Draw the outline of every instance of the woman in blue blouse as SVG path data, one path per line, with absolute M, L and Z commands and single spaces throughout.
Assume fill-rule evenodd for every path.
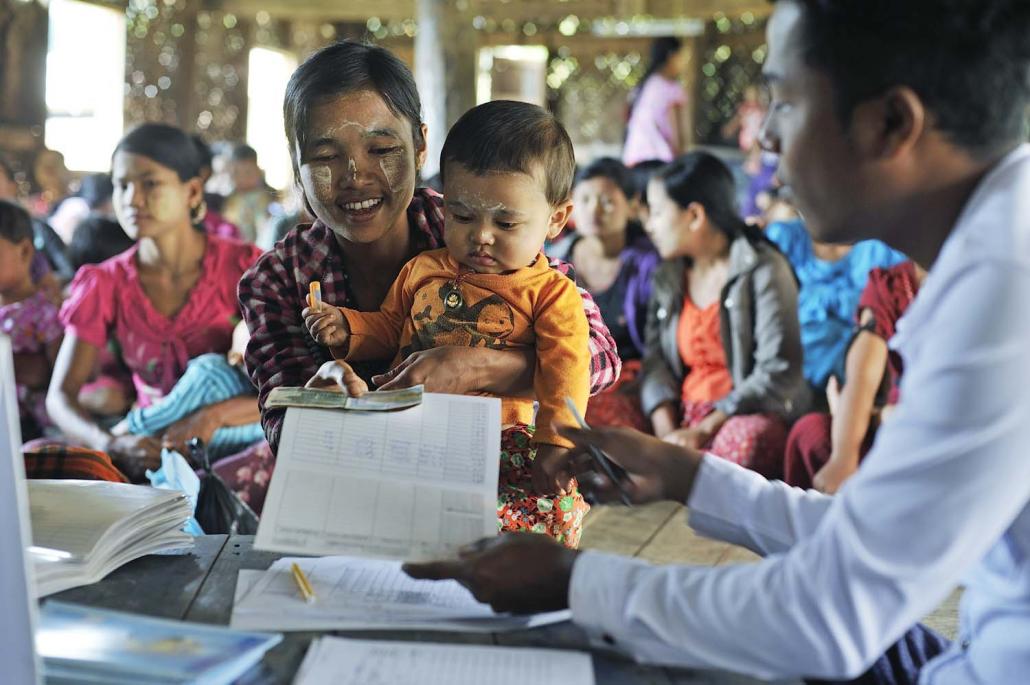
M 805 378 L 818 390 L 823 391 L 831 374 L 843 381 L 845 352 L 854 330 L 854 314 L 870 270 L 877 267 L 888 268 L 907 259 L 904 255 L 875 240 L 862 241 L 850 246 L 832 245 L 813 241 L 800 220 L 770 224 L 766 230 L 767 237 L 779 246 L 792 265 L 800 282 L 799 299 L 799 316 L 804 357 L 803 368 Z M 826 393 L 820 392 L 816 396 L 821 397 Z

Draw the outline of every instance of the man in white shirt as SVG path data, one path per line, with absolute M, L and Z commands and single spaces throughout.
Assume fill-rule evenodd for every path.
M 714 568 L 659 566 L 612 555 L 569 551 L 541 536 L 514 535 L 481 542 L 456 560 L 407 566 L 415 577 L 456 578 L 499 610 L 534 611 L 570 606 L 574 621 L 645 661 L 748 672 L 759 677 L 854 678 L 865 671 L 916 622 L 964 582 L 959 640 L 915 674 L 887 674 L 888 680 L 939 685 L 1030 682 L 1030 147 L 1023 142 L 1030 95 L 1030 1 L 1011 0 L 779 0 L 769 24 L 769 54 L 764 68 L 774 95 L 762 136 L 765 147 L 781 155 L 781 171 L 817 240 L 835 243 L 881 238 L 931 271 L 890 344 L 905 360 L 900 403 L 857 473 L 834 498 L 769 481 L 712 455 L 701 455 L 622 428 L 566 432 L 581 446 L 574 451 L 584 488 L 605 502 L 617 499 L 610 481 L 587 468 L 582 445 L 600 446 L 633 475 L 628 491 L 637 503 L 669 498 L 689 505 L 691 525 L 705 535 L 747 546 L 766 557 L 756 564 Z

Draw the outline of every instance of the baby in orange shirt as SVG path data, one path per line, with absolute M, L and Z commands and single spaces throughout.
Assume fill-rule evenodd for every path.
M 502 455 L 498 508 L 500 530 L 526 530 L 547 533 L 572 548 L 578 545 L 583 515 L 588 509 L 566 467 L 565 453 L 571 444 L 556 433 L 552 425 L 576 425 L 563 400 L 569 396 L 584 414 L 589 392 L 588 324 L 574 280 L 549 266 L 541 247 L 560 232 L 570 216 L 574 155 L 571 141 L 561 124 L 541 107 L 513 101 L 493 101 L 470 110 L 450 129 L 441 153 L 441 174 L 445 188 L 445 248 L 421 253 L 405 265 L 377 313 L 328 306 L 304 311 L 305 323 L 313 338 L 343 361 L 394 358 L 396 363 L 416 351 L 447 345 L 509 349 L 533 347 L 537 355 L 533 390 L 540 407 L 534 423 L 532 398 L 502 397 Z

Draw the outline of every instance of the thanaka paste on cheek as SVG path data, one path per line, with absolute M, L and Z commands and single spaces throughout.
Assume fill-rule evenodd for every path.
M 331 167 L 319 165 L 317 166 L 306 165 L 301 169 L 302 177 L 307 175 L 307 183 L 314 191 L 315 196 L 318 201 L 325 205 L 332 205 L 334 198 L 332 172 Z

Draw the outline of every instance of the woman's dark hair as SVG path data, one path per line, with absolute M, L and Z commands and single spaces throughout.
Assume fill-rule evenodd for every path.
M 647 203 L 647 186 L 651 180 L 659 170 L 666 166 L 667 162 L 656 159 L 647 160 L 641 161 L 630 167 L 630 171 L 633 176 L 636 186 L 636 196 L 646 205 Z
M 237 162 L 244 162 L 248 161 L 257 163 L 258 157 L 257 151 L 250 145 L 243 143 L 238 143 L 232 146 L 229 155 L 229 160 Z
M 638 98 L 648 79 L 663 68 L 672 56 L 682 48 L 681 39 L 671 36 L 656 38 L 652 43 L 650 49 L 650 60 L 646 71 L 631 95 L 629 109 L 630 113 L 635 108 Z
M 731 242 L 742 235 L 751 242 L 772 244 L 760 229 L 746 223 L 741 217 L 737 208 L 735 180 L 731 171 L 718 157 L 706 152 L 691 152 L 677 158 L 655 174 L 654 178 L 661 180 L 666 192 L 682 209 L 695 202 L 703 206 L 708 218 L 716 228 L 724 233 Z
M 96 210 L 112 199 L 113 191 L 113 184 L 110 174 L 104 173 L 98 173 L 96 174 L 91 174 L 83 178 L 79 191 L 79 195 L 87 204 L 90 210 Z
M 26 210 L 16 203 L 0 199 L 0 238 L 16 244 L 26 240 L 33 242 L 34 234 L 31 217 Z
M 655 39 L 650 46 L 650 61 L 643 77 L 640 81 L 641 85 L 645 83 L 649 77 L 662 69 L 668 62 L 670 58 L 682 48 L 682 42 L 679 38 L 672 36 L 666 36 Z
M 636 186 L 630 170 L 619 160 L 609 157 L 602 157 L 577 170 L 575 177 L 574 186 L 582 182 L 597 178 L 606 178 L 612 181 L 621 191 L 628 201 L 636 198 Z
M 91 215 L 79 222 L 74 231 L 68 249 L 69 260 L 76 270 L 87 264 L 97 264 L 125 251 L 135 243 L 124 231 L 118 222 L 99 215 Z
M 303 149 L 306 143 L 308 117 L 312 106 L 343 94 L 361 90 L 371 90 L 377 92 L 396 116 L 407 119 L 411 124 L 414 144 L 418 147 L 424 143 L 421 133 L 421 105 L 415 81 L 410 69 L 397 57 L 385 48 L 349 40 L 343 40 L 320 49 L 305 60 L 292 75 L 286 89 L 283 108 L 285 132 L 290 146 L 290 155 L 296 175 L 299 170 L 298 149 Z
M 190 136 L 177 127 L 161 123 L 145 123 L 135 128 L 123 137 L 116 147 L 114 153 L 122 152 L 144 156 L 174 171 L 182 182 L 198 177 L 201 165 L 196 148 Z
M 970 151 L 990 153 L 1022 140 L 1027 122 L 1027 108 L 1030 103 L 1030 2 L 1023 0 L 889 0 L 795 0 L 802 9 L 802 47 L 806 63 L 830 76 L 838 118 L 847 127 L 855 106 L 896 86 L 907 86 L 917 93 L 933 116 L 933 125 L 955 144 Z

